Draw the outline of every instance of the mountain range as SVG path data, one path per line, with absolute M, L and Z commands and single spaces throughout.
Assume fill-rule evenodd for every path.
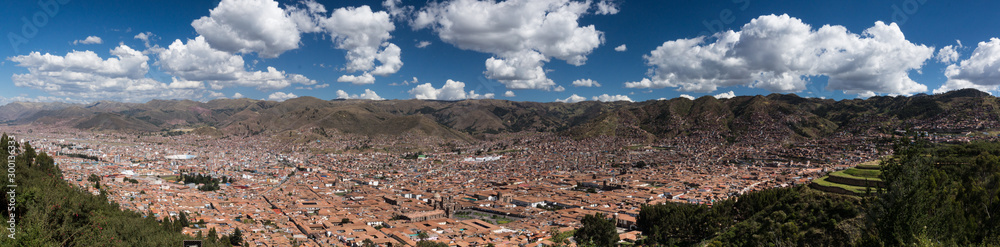
M 454 101 L 398 100 L 377 101 L 361 100 L 323 100 L 312 97 L 302 97 L 279 102 L 248 99 L 218 99 L 206 102 L 186 100 L 154 100 L 144 103 L 129 103 L 102 101 L 87 104 L 15 102 L 0 106 L 0 122 L 8 124 L 70 127 L 85 130 L 139 133 L 171 132 L 181 129 L 204 135 L 225 136 L 273 135 L 290 131 L 298 131 L 310 135 L 307 139 L 321 139 L 340 133 L 367 135 L 411 135 L 470 141 L 483 138 L 489 134 L 513 133 L 522 131 L 553 132 L 579 139 L 603 136 L 612 136 L 650 140 L 679 137 L 722 138 L 731 141 L 793 141 L 811 139 L 844 132 L 858 134 L 887 133 L 901 129 L 928 130 L 942 132 L 962 132 L 1000 129 L 1000 99 L 972 88 L 935 95 L 881 96 L 864 99 L 838 100 L 800 97 L 793 94 L 775 94 L 718 99 L 708 96 L 695 99 L 680 98 L 639 102 L 599 102 L 559 103 L 519 102 L 493 99 Z

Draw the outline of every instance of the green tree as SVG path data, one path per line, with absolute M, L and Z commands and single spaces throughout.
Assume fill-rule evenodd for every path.
M 377 245 L 370 239 L 364 239 L 366 240 L 362 241 L 362 246 L 365 247 L 376 247 Z
M 16 216 L 18 231 L 16 238 L 0 238 L 0 246 L 171 246 L 191 237 L 180 234 L 180 231 L 167 224 L 159 222 L 153 217 L 129 210 L 122 210 L 120 206 L 106 197 L 106 190 L 102 190 L 100 195 L 93 195 L 63 180 L 59 170 L 50 156 L 43 152 L 38 152 L 36 156 L 29 159 L 29 154 L 23 152 L 15 157 L 15 168 L 18 172 L 18 192 L 16 200 L 19 204 L 13 211 L 0 214 L 0 221 L 7 221 L 11 212 Z M 216 243 L 208 243 L 204 246 L 221 246 Z M 5 180 L 0 180 L 1 187 L 6 187 Z M 4 211 L 8 207 L 0 207 Z
M 947 246 L 992 246 L 1000 244 L 1000 198 L 1000 142 L 976 142 L 958 145 L 932 145 L 918 138 L 913 140 L 903 139 L 896 143 L 894 157 L 883 162 L 881 166 L 885 189 L 872 198 L 867 209 L 868 230 L 863 245 L 920 245 L 931 243 Z
M 213 241 L 214 242 L 218 240 L 219 238 L 218 234 L 215 228 L 214 227 L 210 229 L 207 236 L 209 240 Z
M 597 213 L 593 215 L 585 215 L 581 222 L 583 226 L 575 232 L 574 236 L 577 242 L 592 242 L 599 246 L 616 246 L 619 239 L 615 226 L 615 223 L 613 219 L 606 219 L 604 215 L 600 213 Z
M 236 228 L 233 233 L 229 237 L 229 243 L 233 245 L 240 245 L 243 241 L 243 239 L 241 231 L 239 228 Z
M 36 152 L 34 148 L 27 142 L 26 141 L 23 148 L 24 156 L 26 161 L 29 166 L 33 165 L 36 157 Z
M 433 242 L 435 241 L 433 241 L 422 240 L 417 242 L 417 247 L 448 247 L 448 245 L 443 243 Z
M 186 213 L 180 211 L 178 219 L 178 223 L 182 228 L 185 227 L 189 227 L 190 225 L 190 223 L 186 215 Z
M 551 233 L 552 237 L 549 239 L 554 245 L 552 246 L 565 246 L 569 243 L 568 238 L 568 237 L 573 235 L 567 233 L 561 232 L 559 231 L 558 227 L 552 227 L 551 229 Z

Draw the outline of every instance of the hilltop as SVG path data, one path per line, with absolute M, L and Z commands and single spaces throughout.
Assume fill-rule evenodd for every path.
M 149 133 L 166 132 L 177 129 L 194 129 L 194 133 L 217 136 L 273 135 L 290 131 L 316 134 L 315 138 L 325 138 L 337 133 L 365 135 L 410 135 L 469 141 L 482 138 L 486 135 L 527 131 L 557 133 L 578 139 L 609 136 L 646 140 L 680 137 L 709 138 L 734 142 L 742 140 L 794 141 L 817 138 L 836 133 L 874 134 L 904 129 L 955 133 L 1000 129 L 1000 99 L 972 88 L 935 95 L 876 97 L 866 99 L 836 100 L 799 97 L 794 94 L 773 94 L 765 96 L 745 96 L 723 99 L 706 96 L 692 100 L 684 98 L 638 102 L 600 102 L 558 103 L 520 102 L 490 99 L 483 100 L 442 101 L 406 100 L 371 101 L 363 100 L 323 100 L 312 97 L 302 97 L 279 102 L 248 99 L 220 99 L 204 102 L 185 100 L 155 100 L 144 103 L 97 102 L 92 104 L 36 103 L 15 102 L 0 107 L 0 120 L 10 124 L 28 124 L 71 127 L 83 130 Z

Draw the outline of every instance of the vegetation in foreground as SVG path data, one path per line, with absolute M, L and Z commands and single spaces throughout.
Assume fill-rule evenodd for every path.
M 237 236 L 217 236 L 214 228 L 209 231 L 208 237 L 197 238 L 181 234 L 181 229 L 189 224 L 185 217 L 160 221 L 154 217 L 131 211 L 122 211 L 116 203 L 108 201 L 105 191 L 101 190 L 100 195 L 94 195 L 63 180 L 61 171 L 52 158 L 45 153 L 36 153 L 28 143 L 14 145 L 19 150 L 25 150 L 16 156 L 15 163 L 16 204 L 12 212 L 8 211 L 8 207 L 0 207 L 0 220 L 8 223 L 9 217 L 13 212 L 16 225 L 15 239 L 9 238 L 6 232 L 0 240 L 0 246 L 180 246 L 183 240 L 204 240 L 204 246 L 228 246 L 234 243 L 242 243 L 242 239 Z M 8 139 L 5 133 L 0 140 L 0 155 L 6 158 L 9 154 Z M 5 178 L 0 183 L 0 187 L 6 188 L 10 181 Z M 10 202 L 9 194 L 4 193 L 4 202 Z M 95 183 L 95 187 L 100 188 L 99 179 Z
M 644 206 L 636 222 L 645 237 L 635 244 L 642 246 L 1000 246 L 1000 143 L 976 143 L 957 145 L 931 145 L 923 141 L 903 139 L 896 142 L 894 157 L 877 166 L 868 164 L 867 170 L 878 166 L 879 170 L 844 172 L 852 176 L 871 178 L 875 176 L 884 182 L 884 187 L 867 197 L 860 197 L 821 192 L 804 186 L 769 189 L 744 195 L 734 199 L 717 202 L 712 206 L 672 203 Z M 578 231 L 576 239 L 588 239 Z

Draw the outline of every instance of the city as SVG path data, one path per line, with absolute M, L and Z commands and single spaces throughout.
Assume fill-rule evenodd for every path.
M 11 126 L 7 131 L 33 143 L 37 151 L 52 153 L 67 180 L 95 194 L 100 193 L 87 178 L 97 174 L 110 199 L 128 210 L 147 212 L 156 217 L 177 217 L 183 212 L 193 224 L 182 232 L 193 236 L 213 228 L 223 235 L 240 228 L 247 242 L 255 245 L 282 246 L 297 244 L 303 246 L 358 245 L 368 240 L 380 245 L 415 245 L 421 232 L 430 240 L 460 246 L 544 244 L 554 228 L 564 232 L 580 227 L 580 219 L 587 214 L 601 213 L 614 217 L 622 240 L 637 239 L 636 220 L 641 206 L 668 202 L 708 204 L 760 189 L 801 185 L 830 171 L 839 170 L 891 154 L 886 143 L 877 140 L 886 136 L 839 135 L 794 145 L 768 144 L 732 144 L 677 138 L 650 145 L 638 145 L 619 138 L 598 138 L 578 141 L 549 133 L 527 133 L 497 136 L 480 143 L 461 145 L 427 138 L 345 136 L 331 141 L 289 145 L 264 137 L 222 138 L 194 135 L 168 136 L 82 132 L 71 129 L 40 129 L 30 126 Z M 197 174 L 230 180 L 211 191 L 198 190 L 206 184 L 182 183 L 178 177 L 183 174 Z M 390 153 L 381 150 L 408 142 L 435 148 L 421 153 Z M 956 135 L 937 140 L 967 142 L 979 138 Z M 339 150 L 334 153 L 321 154 L 302 150 Z
M 825 246 L 1000 246 L 1000 79 L 1000 1 L 877 0 L 873 1 L 632 0 L 332 0 L 92 1 L 6 1 L 0 15 L 0 121 L 0 154 L 7 156 L 0 221 L 7 222 L 0 246 L 162 246 L 209 247 L 254 246 L 450 247 Z

